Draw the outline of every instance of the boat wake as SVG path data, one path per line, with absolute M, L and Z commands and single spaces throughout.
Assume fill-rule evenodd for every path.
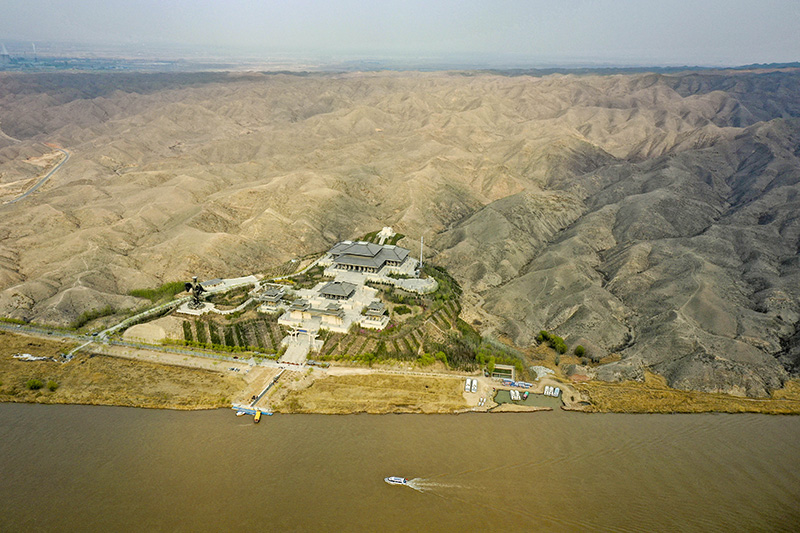
M 441 489 L 452 489 L 465 488 L 461 485 L 438 482 L 422 478 L 415 478 L 409 480 L 407 484 L 410 487 L 420 492 L 426 492 Z

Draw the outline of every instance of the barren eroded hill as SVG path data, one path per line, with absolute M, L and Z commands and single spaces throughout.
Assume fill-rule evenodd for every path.
M 603 378 L 637 377 L 645 367 L 662 374 L 675 387 L 763 395 L 797 371 L 800 358 L 800 198 L 800 73 L 787 71 L 532 77 L 458 73 L 394 73 L 327 75 L 243 74 L 77 74 L 3 75 L 0 84 L 0 201 L 15 197 L 56 160 L 49 142 L 71 151 L 71 160 L 41 189 L 20 203 L 0 207 L 0 314 L 64 325 L 86 310 L 110 304 L 121 309 L 139 304 L 127 291 L 191 276 L 218 277 L 266 271 L 294 257 L 325 250 L 331 243 L 389 225 L 409 236 L 408 247 L 422 234 L 466 289 L 465 317 L 482 328 L 530 345 L 541 328 L 557 332 L 571 344 L 583 343 L 594 355 L 619 351 L 623 360 L 600 368 Z

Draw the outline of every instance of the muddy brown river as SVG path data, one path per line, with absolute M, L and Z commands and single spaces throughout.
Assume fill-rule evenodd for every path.
M 800 418 L 757 415 L 591 415 L 561 412 L 512 414 L 341 416 L 275 415 L 254 426 L 250 417 L 236 417 L 232 411 L 181 412 L 109 407 L 0 404 L 0 531 L 632 531 L 796 531 L 800 525 Z M 387 485 L 382 479 L 393 474 L 411 479 L 410 487 Z

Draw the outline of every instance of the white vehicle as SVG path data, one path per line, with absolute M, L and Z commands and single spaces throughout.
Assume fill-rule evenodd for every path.
M 466 392 L 470 392 L 471 388 L 471 384 L 472 380 L 471 378 L 467 378 L 464 390 Z
M 476 393 L 478 388 L 478 384 L 477 379 L 473 379 L 472 381 L 471 390 L 472 393 Z

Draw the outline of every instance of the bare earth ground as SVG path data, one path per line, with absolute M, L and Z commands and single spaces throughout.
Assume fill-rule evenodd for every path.
M 93 354 L 80 354 L 71 362 L 64 364 L 50 360 L 44 361 L 22 361 L 11 357 L 16 353 L 28 353 L 32 355 L 53 357 L 66 348 L 63 343 L 0 332 L 0 401 L 11 402 L 63 403 L 131 406 L 153 408 L 188 409 L 209 409 L 229 406 L 233 394 L 245 387 L 245 381 L 239 376 L 198 368 L 132 360 Z M 24 384 L 34 378 L 46 383 L 51 380 L 59 384 L 54 393 L 45 388 L 29 391 Z
M 330 376 L 315 380 L 310 374 L 302 379 L 282 385 L 271 399 L 273 409 L 278 412 L 335 414 L 358 413 L 450 413 L 465 409 L 469 406 L 462 394 L 464 380 L 448 377 L 441 378 L 384 374 L 357 374 Z
M 173 316 L 167 316 L 146 323 L 134 325 L 126 330 L 123 335 L 124 340 L 136 341 L 148 343 L 158 343 L 166 338 L 173 339 L 183 339 L 182 320 Z

